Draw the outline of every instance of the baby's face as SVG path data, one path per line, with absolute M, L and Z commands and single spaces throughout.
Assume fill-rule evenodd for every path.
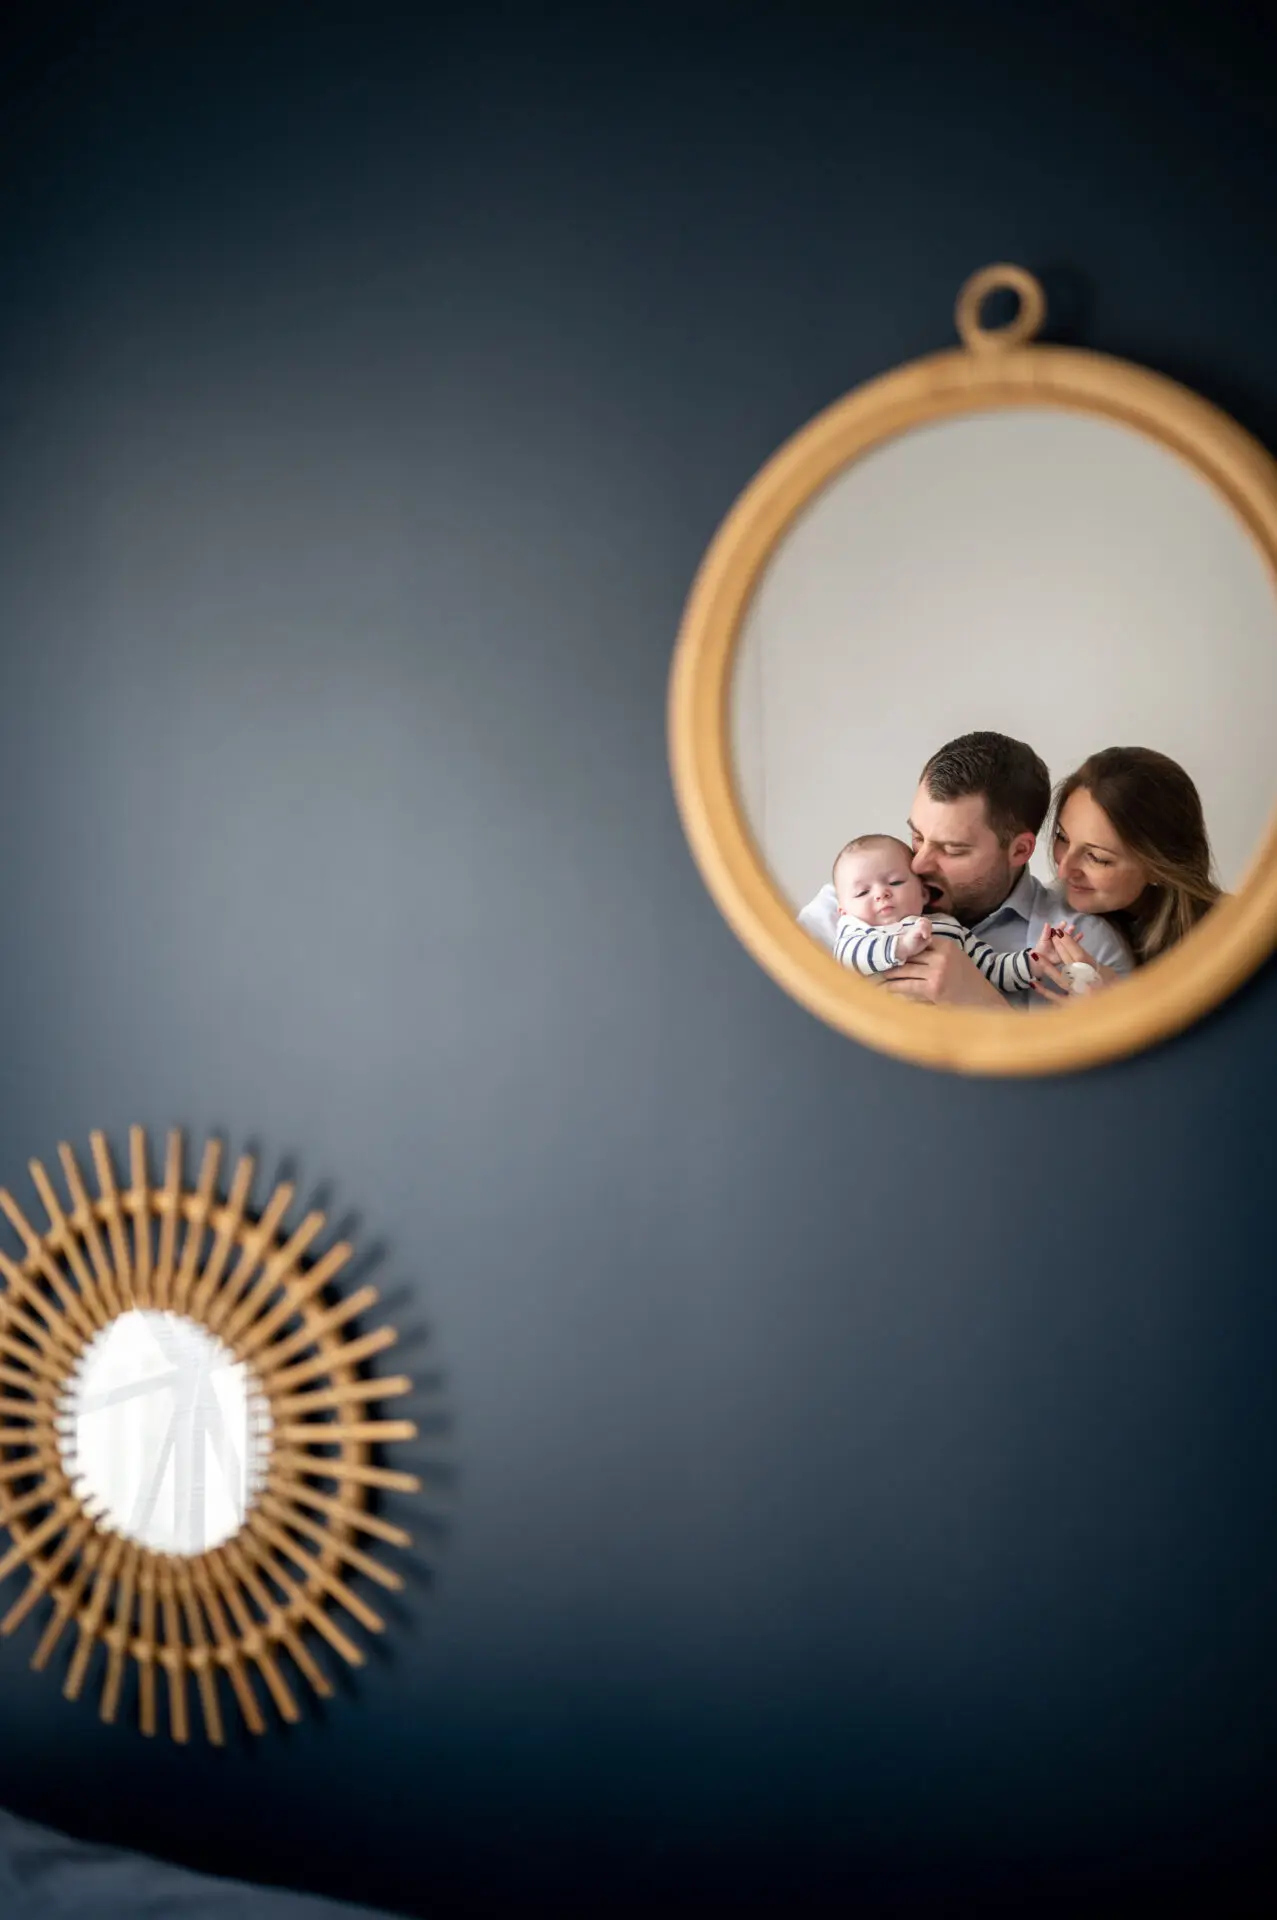
M 925 894 L 923 880 L 912 872 L 908 851 L 902 846 L 883 845 L 865 848 L 847 856 L 840 862 L 836 886 L 840 909 L 872 926 L 888 925 L 924 912 Z

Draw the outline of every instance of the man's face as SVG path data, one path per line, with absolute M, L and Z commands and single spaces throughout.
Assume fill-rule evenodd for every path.
M 923 783 L 916 794 L 909 823 L 912 838 L 913 870 L 940 894 L 932 903 L 938 910 L 949 912 L 969 927 L 977 922 L 1004 902 L 1034 848 L 1036 835 L 1023 832 L 1004 847 L 989 824 L 983 794 L 945 801 L 933 799 Z

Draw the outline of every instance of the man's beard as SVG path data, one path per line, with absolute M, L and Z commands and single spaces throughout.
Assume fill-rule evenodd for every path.
M 978 882 L 954 889 L 943 888 L 943 901 L 935 903 L 937 910 L 946 911 L 968 928 L 976 924 L 1003 904 L 1014 884 L 1015 874 L 1008 859 L 1003 857 L 997 872 L 987 874 Z

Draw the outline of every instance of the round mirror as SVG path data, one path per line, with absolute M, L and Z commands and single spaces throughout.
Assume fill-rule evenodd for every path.
M 977 1071 L 1026 1072 L 1078 1066 L 1128 1051 L 1183 1024 L 1234 987 L 1270 948 L 1277 916 L 1276 782 L 1269 747 L 1277 686 L 1277 469 L 1236 424 L 1172 382 L 1104 356 L 1023 344 L 1043 305 L 1035 282 L 1007 271 L 1026 303 L 1010 335 L 985 333 L 966 294 L 958 312 L 968 349 L 913 364 L 848 396 L 782 448 L 738 502 L 705 561 L 686 614 L 671 690 L 671 758 L 683 817 L 707 882 L 742 938 L 791 992 L 842 1029 L 923 1061 Z
M 77 1494 L 104 1525 L 157 1553 L 192 1555 L 206 1552 L 238 1533 L 264 1479 L 270 1448 L 268 1407 L 248 1368 L 207 1329 L 183 1315 L 152 1310 L 130 1310 L 111 1321 L 86 1348 L 66 1390 L 60 1413 L 60 1445 L 65 1471 Z

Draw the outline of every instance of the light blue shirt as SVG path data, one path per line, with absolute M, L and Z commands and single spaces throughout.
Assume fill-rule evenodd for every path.
M 1128 972 L 1134 963 L 1124 942 L 1112 925 L 1100 916 L 1072 914 L 1062 889 L 1046 887 L 1026 866 L 1002 904 L 968 930 L 996 952 L 1007 953 L 1036 947 L 1046 926 L 1064 921 L 1073 923 L 1079 942 L 1097 964 Z M 832 884 L 827 884 L 797 916 L 800 926 L 832 952 L 835 945 L 838 917 L 837 895 Z M 1046 1007 L 1038 994 L 1007 995 L 1008 1005 Z

